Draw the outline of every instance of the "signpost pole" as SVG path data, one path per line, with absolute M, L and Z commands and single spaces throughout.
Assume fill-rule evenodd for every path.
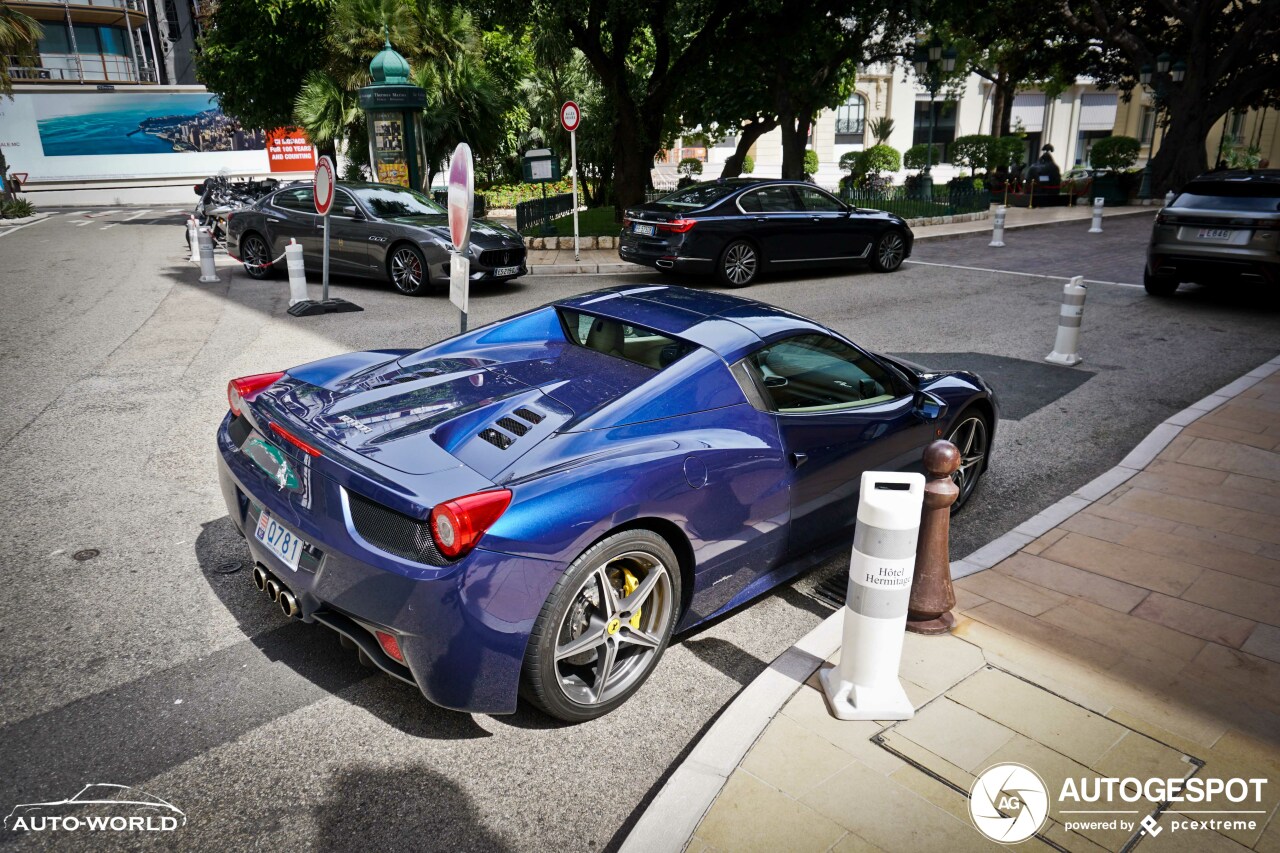
M 570 132 L 571 146 L 571 166 L 573 206 L 574 247 L 575 263 L 580 261 L 579 237 L 578 198 L 578 178 L 576 164 L 576 130 Z
M 322 302 L 327 303 L 329 299 L 330 242 L 330 215 L 327 211 L 323 217 L 323 245 L 322 268 Z

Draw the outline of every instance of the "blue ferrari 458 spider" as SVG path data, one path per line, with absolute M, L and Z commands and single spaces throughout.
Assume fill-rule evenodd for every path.
M 793 577 L 816 547 L 852 535 L 862 471 L 918 469 L 923 446 L 943 435 L 962 450 L 957 506 L 968 500 L 987 464 L 998 411 L 990 387 L 970 372 L 937 372 L 867 351 L 813 321 L 753 300 L 672 286 L 638 286 L 578 295 L 420 349 L 359 352 L 229 382 L 229 410 L 216 435 L 221 486 L 231 517 L 246 537 L 256 564 L 254 580 L 289 616 L 331 627 L 366 661 L 415 686 L 434 704 L 469 712 L 512 713 L 520 695 L 564 721 L 586 720 L 616 709 L 651 675 L 672 637 Z

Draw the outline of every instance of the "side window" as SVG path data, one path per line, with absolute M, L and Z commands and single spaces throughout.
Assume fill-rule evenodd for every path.
M 806 211 L 817 212 L 838 212 L 844 210 L 844 205 L 827 193 L 819 189 L 810 187 L 797 187 L 796 190 Z
M 740 363 L 752 377 L 772 408 L 779 412 L 825 411 L 869 405 L 890 400 L 897 396 L 894 381 L 886 370 L 859 351 L 827 335 L 805 334 L 769 344 L 747 357 Z
M 315 213 L 313 189 L 308 187 L 282 191 L 275 196 L 273 203 L 276 206 L 290 211 L 304 213 Z
M 349 207 L 355 207 L 359 209 L 350 194 L 343 190 L 339 189 L 335 189 L 333 202 L 331 208 L 331 214 L 339 216 L 349 216 L 343 211 Z
M 790 187 L 785 185 L 779 185 L 766 187 L 745 194 L 740 201 L 742 209 L 749 213 L 790 212 L 798 212 L 800 209 Z

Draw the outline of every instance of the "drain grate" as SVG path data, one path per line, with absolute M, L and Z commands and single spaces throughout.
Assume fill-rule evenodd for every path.
M 817 584 L 809 596 L 835 609 L 840 609 L 846 604 L 848 577 L 847 571 L 841 571 Z

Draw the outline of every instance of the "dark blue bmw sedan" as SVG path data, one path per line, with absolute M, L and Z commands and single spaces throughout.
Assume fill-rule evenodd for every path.
M 216 435 L 221 486 L 232 519 L 245 535 L 256 564 L 253 578 L 287 616 L 328 626 L 369 663 L 417 687 L 434 704 L 470 712 L 512 713 L 521 694 L 559 719 L 595 718 L 622 704 L 653 673 L 673 634 L 735 607 L 797 574 L 801 554 L 852 534 L 862 471 L 916 468 L 924 445 L 944 434 L 962 449 L 958 506 L 969 500 L 988 462 L 998 412 L 991 389 L 971 372 L 936 372 L 871 353 L 817 323 L 763 303 L 677 287 L 641 286 L 585 294 L 527 312 L 416 351 L 359 352 L 229 382 L 229 410 Z
M 747 287 L 763 272 L 866 264 L 879 272 L 895 272 L 911 253 L 914 237 L 905 220 L 893 213 L 850 206 L 813 184 L 793 181 L 739 178 L 696 184 L 626 211 L 619 239 L 619 256 L 624 260 L 653 267 L 663 272 L 713 274 L 725 287 Z

